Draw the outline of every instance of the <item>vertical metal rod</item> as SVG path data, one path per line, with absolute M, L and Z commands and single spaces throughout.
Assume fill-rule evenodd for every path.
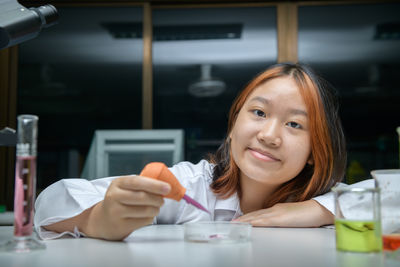
M 153 80 L 152 57 L 152 8 L 150 3 L 144 3 L 143 8 L 143 60 L 142 83 L 142 129 L 153 129 Z
M 298 5 L 295 3 L 279 3 L 277 6 L 277 31 L 278 39 L 277 37 L 278 45 L 278 63 L 290 61 L 291 62 L 298 62 Z

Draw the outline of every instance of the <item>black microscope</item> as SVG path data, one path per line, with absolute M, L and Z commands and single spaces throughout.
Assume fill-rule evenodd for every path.
M 34 38 L 38 35 L 42 28 L 50 27 L 58 22 L 58 14 L 56 8 L 52 5 L 44 5 L 39 7 L 27 8 L 19 4 L 17 0 L 0 0 L 0 50 L 23 42 Z M 6 127 L 0 131 L 0 146 L 16 146 L 16 130 Z

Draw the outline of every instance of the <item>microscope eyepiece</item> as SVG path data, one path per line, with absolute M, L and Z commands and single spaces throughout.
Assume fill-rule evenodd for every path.
M 57 23 L 59 17 L 56 9 L 53 5 L 47 4 L 49 5 L 45 5 L 35 8 L 31 8 L 29 9 L 35 12 L 40 16 L 42 23 L 42 27 L 45 28 L 49 27 Z
M 35 8 L 28 9 L 18 3 L 17 0 L 0 0 L 0 6 L 3 6 L 0 10 L 0 49 L 6 48 L 20 43 L 33 38 L 37 36 L 42 28 L 47 28 L 57 23 L 58 19 L 58 14 L 56 8 L 52 5 L 45 5 Z

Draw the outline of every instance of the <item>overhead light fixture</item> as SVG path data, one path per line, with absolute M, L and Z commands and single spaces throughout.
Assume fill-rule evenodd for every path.
M 212 66 L 211 64 L 201 64 L 201 73 L 200 78 L 196 81 L 190 84 L 188 90 L 190 94 L 196 97 L 214 97 L 219 95 L 223 93 L 226 89 L 226 85 L 224 81 L 220 79 L 211 76 L 211 72 Z
M 204 24 L 199 25 L 154 25 L 153 30 L 153 41 L 174 41 L 197 40 L 229 39 L 241 39 L 243 24 Z M 138 22 L 105 22 L 100 24 L 116 39 L 121 39 L 142 38 L 143 34 L 142 29 L 142 24 Z
M 400 40 L 400 22 L 392 22 L 390 23 L 386 23 L 378 24 L 375 31 L 374 40 Z

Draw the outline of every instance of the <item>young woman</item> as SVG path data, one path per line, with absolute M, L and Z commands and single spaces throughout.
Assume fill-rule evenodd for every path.
M 229 115 L 227 136 L 220 148 L 209 160 L 203 160 L 196 164 L 182 162 L 173 166 L 170 170 L 187 190 L 186 194 L 195 199 L 212 212 L 210 215 L 185 203 L 163 198 L 170 190 L 169 184 L 157 180 L 139 176 L 132 176 L 111 177 L 89 181 L 82 179 L 66 179 L 58 181 L 44 190 L 39 196 L 36 202 L 35 227 L 41 238 L 55 238 L 67 233 L 74 236 L 82 234 L 92 237 L 120 241 L 136 229 L 152 223 L 178 224 L 190 221 L 207 220 L 235 220 L 249 222 L 256 226 L 305 227 L 316 227 L 333 223 L 333 204 L 328 192 L 344 175 L 346 160 L 345 142 L 338 113 L 338 105 L 333 91 L 329 84 L 304 65 L 287 63 L 272 66 L 250 82 L 233 103 Z

